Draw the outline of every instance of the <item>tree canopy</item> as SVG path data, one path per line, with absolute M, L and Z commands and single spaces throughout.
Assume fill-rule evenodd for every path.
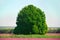
M 17 21 L 16 19 L 17 28 L 16 26 L 13 32 L 15 34 L 46 34 L 48 29 L 46 22 L 46 18 L 44 12 L 40 9 L 32 5 L 27 5 L 29 6 L 26 6 L 23 8 L 22 9 L 18 14 Z

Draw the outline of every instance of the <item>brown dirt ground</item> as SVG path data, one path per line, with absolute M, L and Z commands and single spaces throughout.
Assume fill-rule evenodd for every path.
M 60 36 L 60 33 L 48 33 L 45 35 L 50 36 Z M 15 34 L 13 34 L 0 34 L 0 36 L 11 36 Z
M 45 35 L 52 36 L 60 36 L 60 33 L 48 33 Z

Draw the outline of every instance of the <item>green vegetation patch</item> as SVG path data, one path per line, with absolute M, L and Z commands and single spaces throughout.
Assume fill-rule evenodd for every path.
M 0 36 L 0 38 L 60 38 L 60 36 L 53 36 L 41 35 L 13 35 L 11 36 Z

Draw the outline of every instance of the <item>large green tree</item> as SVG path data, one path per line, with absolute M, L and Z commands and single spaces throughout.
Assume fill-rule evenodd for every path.
M 27 5 L 29 6 L 25 6 L 18 14 L 17 21 L 16 20 L 17 28 L 16 26 L 13 32 L 15 34 L 43 34 L 47 33 L 48 28 L 46 22 L 46 18 L 44 13 L 41 9 L 37 8 L 36 7 L 32 5 Z

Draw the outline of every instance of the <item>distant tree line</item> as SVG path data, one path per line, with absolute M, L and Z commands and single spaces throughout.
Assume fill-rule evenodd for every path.
M 0 35 L 2 33 L 6 33 L 13 34 L 13 30 L 15 29 L 0 29 Z M 48 30 L 48 33 L 60 33 L 60 28 L 56 28 L 55 30 L 54 27 L 52 31 L 51 28 Z

